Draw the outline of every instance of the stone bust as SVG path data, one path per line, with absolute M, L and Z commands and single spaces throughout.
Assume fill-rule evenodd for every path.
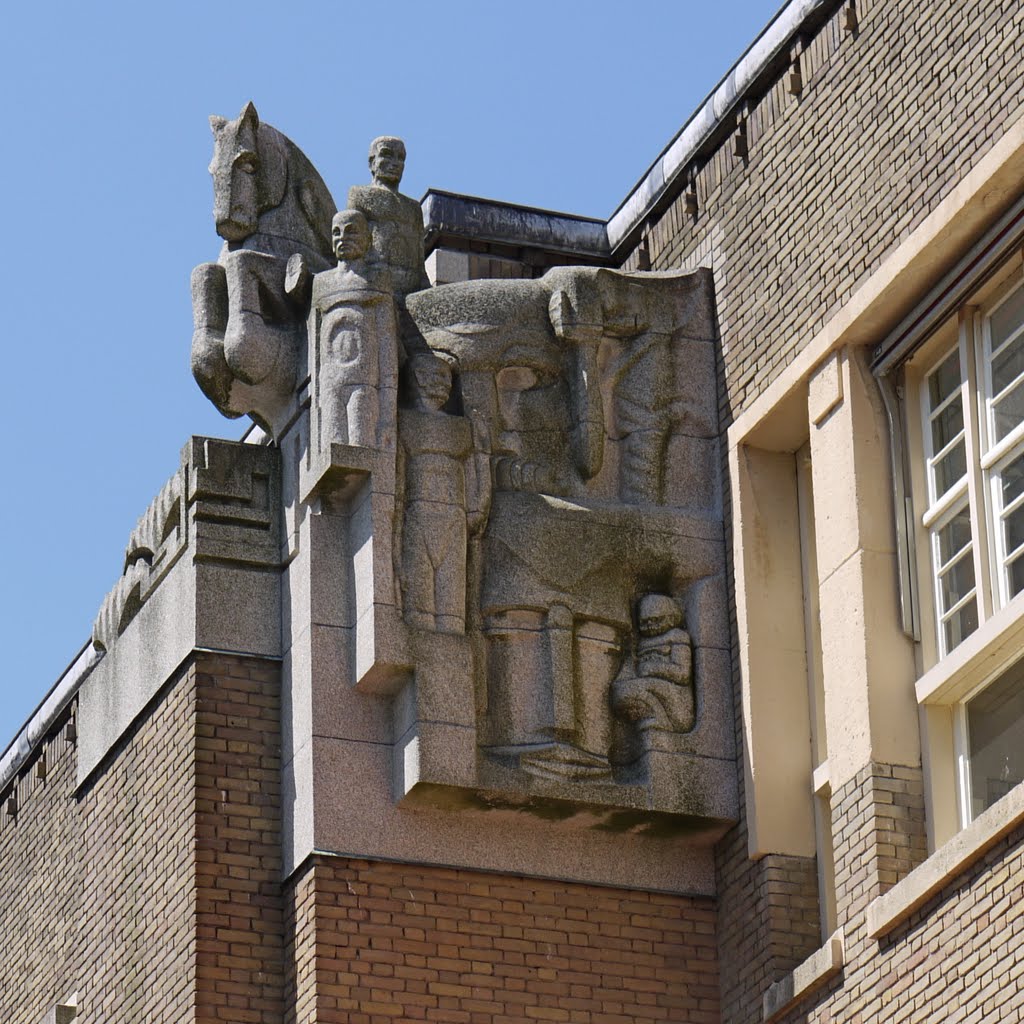
M 394 291 L 399 297 L 430 286 L 424 268 L 424 232 L 422 211 L 418 202 L 398 192 L 404 170 L 406 150 L 403 140 L 392 136 L 382 136 L 373 140 L 368 151 L 372 185 L 351 187 L 349 194 L 349 207 L 364 214 L 369 223 L 372 236 L 373 259 L 387 266 L 391 272 Z

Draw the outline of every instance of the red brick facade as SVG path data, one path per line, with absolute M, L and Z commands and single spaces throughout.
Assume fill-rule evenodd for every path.
M 294 884 L 294 920 L 295 1013 L 286 1020 L 324 1024 L 371 1024 L 388 1021 L 442 1021 L 451 1024 L 509 1024 L 528 1020 L 612 1024 L 682 1020 L 710 1024 L 719 1021 L 719 989 L 715 943 L 715 908 L 713 900 L 421 866 L 316 857 L 303 868 Z
M 283 945 L 280 867 L 279 684 L 276 664 L 200 654 L 161 694 L 100 770 L 76 794 L 74 746 L 65 739 L 66 716 L 17 782 L 19 812 L 0 823 L 0 861 L 4 866 L 4 900 L 0 902 L 0 1017 L 34 1023 L 61 998 L 78 991 L 79 1018 L 86 1021 L 163 1022 L 232 1020 L 263 1024 L 280 1021 L 283 1010 Z M 46 759 L 46 780 L 37 773 L 41 757 Z

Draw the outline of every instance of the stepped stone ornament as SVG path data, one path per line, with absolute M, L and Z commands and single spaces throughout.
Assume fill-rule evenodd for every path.
M 425 276 L 423 220 L 419 204 L 398 192 L 406 156 L 402 140 L 383 135 L 370 145 L 371 184 L 350 189 L 348 210 L 337 212 L 319 175 L 291 142 L 260 121 L 250 103 L 236 121 L 213 119 L 216 228 L 227 243 L 218 261 L 194 271 L 193 368 L 200 385 L 225 415 L 247 413 L 267 428 L 280 453 L 279 533 L 287 707 L 346 707 L 338 725 L 305 726 L 298 709 L 286 733 L 286 764 L 312 756 L 314 775 L 325 777 L 314 752 L 332 735 L 340 751 L 370 714 L 388 717 L 387 746 L 392 800 L 400 806 L 511 808 L 604 824 L 686 820 L 686 830 L 720 828 L 736 815 L 711 278 L 708 272 L 631 273 L 593 267 L 557 267 L 535 280 L 472 280 L 430 287 Z M 115 633 L 132 600 L 120 598 L 97 634 Z M 351 799 L 339 778 L 337 800 Z

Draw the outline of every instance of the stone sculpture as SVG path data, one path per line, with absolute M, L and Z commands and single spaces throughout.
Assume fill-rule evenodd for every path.
M 638 636 L 634 671 L 616 679 L 612 687 L 612 707 L 616 715 L 643 731 L 653 729 L 682 733 L 691 732 L 695 723 L 691 640 L 683 625 L 683 612 L 673 598 L 660 594 L 648 594 L 641 598 L 638 609 Z
M 325 187 L 293 146 L 258 120 L 250 104 L 236 122 L 215 122 L 214 176 L 219 230 L 228 242 L 220 261 L 196 269 L 194 367 L 203 390 L 229 415 L 245 411 L 269 425 L 281 451 L 290 589 L 309 579 L 329 579 L 346 640 L 334 670 L 369 701 L 387 697 L 394 713 L 396 799 L 416 802 L 459 790 L 489 803 L 533 807 L 537 801 L 728 819 L 731 785 L 723 781 L 731 739 L 711 286 L 708 273 L 629 273 L 593 267 L 556 267 L 536 280 L 478 280 L 428 287 L 423 268 L 423 221 L 418 203 L 398 193 L 406 147 L 392 136 L 375 139 L 369 152 L 373 184 L 350 189 L 348 210 L 335 214 Z M 285 187 L 266 170 L 280 152 Z
M 450 396 L 452 380 L 450 368 L 445 360 L 428 352 L 413 355 L 408 365 L 413 405 L 399 413 L 399 479 L 403 486 L 398 503 L 401 514 L 395 518 L 400 530 L 395 546 L 401 552 L 400 585 L 406 622 L 415 627 L 462 634 L 465 628 L 467 553 L 467 538 L 480 533 L 486 522 L 491 493 L 489 456 L 485 426 L 479 418 L 454 417 L 440 411 Z
M 315 347 L 311 353 L 317 410 L 317 439 L 321 448 L 332 441 L 373 449 L 381 444 L 381 390 L 393 394 L 396 382 L 388 379 L 397 369 L 397 346 L 391 301 L 390 277 L 386 269 L 366 263 L 371 241 L 368 223 L 360 211 L 348 210 L 337 213 L 332 220 L 332 241 L 338 265 L 312 277 L 309 336 Z M 295 254 L 289 263 L 287 292 L 294 297 L 301 292 L 299 282 L 306 276 L 303 255 Z M 393 424 L 393 411 L 389 411 L 384 420 Z
M 192 273 L 193 314 L 192 369 L 199 386 L 221 412 L 230 417 L 248 414 L 272 431 L 281 426 L 291 404 L 303 354 L 299 322 L 284 290 L 287 259 L 299 251 L 313 270 L 327 269 L 332 251 L 329 226 L 336 207 L 318 172 L 296 146 L 277 130 L 261 122 L 251 101 L 234 121 L 211 116 L 215 147 L 210 169 L 214 186 L 214 215 L 217 232 L 226 241 L 217 262 L 199 265 Z
M 372 185 L 351 187 L 348 197 L 349 208 L 362 211 L 371 225 L 375 259 L 390 269 L 396 294 L 401 296 L 429 286 L 424 265 L 424 234 L 422 210 L 418 202 L 398 192 L 406 159 L 406 147 L 401 139 L 389 136 L 375 138 L 370 146 L 369 157 Z

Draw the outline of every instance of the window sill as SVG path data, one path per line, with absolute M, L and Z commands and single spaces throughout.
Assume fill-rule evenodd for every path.
M 992 679 L 1019 659 L 1024 636 L 1024 595 L 1020 595 L 993 615 L 950 653 L 920 677 L 916 684 L 916 695 L 919 704 L 944 704 L 956 702 L 968 696 L 971 692 Z
M 1024 785 L 1020 784 L 979 816 L 972 823 L 937 850 L 923 863 L 886 893 L 876 898 L 867 909 L 867 931 L 872 938 L 878 938 L 888 933 L 952 880 L 969 868 L 1000 840 L 1024 820 Z
M 843 968 L 844 960 L 844 949 L 842 928 L 831 935 L 824 945 L 791 972 L 771 985 L 763 997 L 763 1020 L 764 1024 L 776 1018 L 809 993 L 822 986 Z

